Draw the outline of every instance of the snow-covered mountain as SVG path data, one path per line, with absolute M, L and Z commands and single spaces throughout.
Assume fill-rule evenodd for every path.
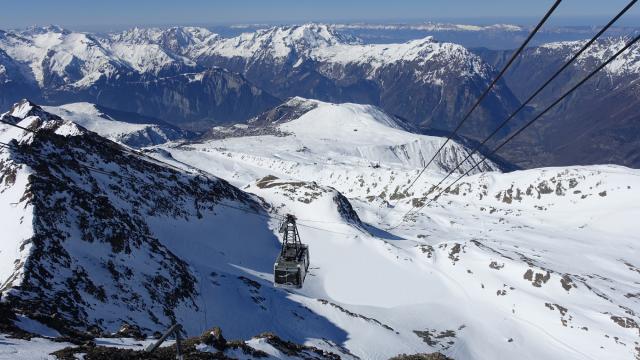
M 524 30 L 523 26 L 512 24 L 473 25 L 467 24 L 441 23 L 435 22 L 425 22 L 427 23 L 409 24 L 378 24 L 356 23 L 336 24 L 332 26 L 338 29 L 356 29 L 360 30 L 364 29 L 371 30 L 411 30 L 434 31 L 440 32 L 445 31 L 471 32 L 490 31 L 519 32 Z
M 503 156 L 510 161 L 529 168 L 544 164 L 558 166 L 577 164 L 591 164 L 614 163 L 637 168 L 640 164 L 640 120 L 640 48 L 633 46 L 621 55 L 546 116 L 519 137 L 502 152 Z M 586 41 L 567 41 L 550 43 L 527 49 L 505 77 L 508 86 L 521 100 L 525 99 L 579 50 Z M 531 102 L 535 109 L 541 110 L 570 88 L 623 47 L 631 38 L 627 36 L 603 38 L 597 41 L 539 95 Z M 500 67 L 510 53 L 508 51 L 478 51 L 489 62 Z
M 110 140 L 122 143 L 129 146 L 138 148 L 148 146 L 156 145 L 171 141 L 193 139 L 197 134 L 186 131 L 164 122 L 151 118 L 132 113 L 126 113 L 106 108 L 90 103 L 73 103 L 55 107 L 51 106 L 44 107 L 45 111 L 54 114 L 71 121 Z
M 209 46 L 212 46 L 220 40 L 220 36 L 202 27 L 172 27 L 167 29 L 153 28 L 135 28 L 118 33 L 110 34 L 104 41 L 110 44 L 126 44 L 147 45 L 152 44 L 160 46 L 166 51 L 173 54 L 186 56 L 188 58 L 195 58 L 196 53 Z
M 109 51 L 101 46 L 97 40 L 88 34 L 74 33 L 55 26 L 31 28 L 24 31 L 3 33 L 0 37 L 0 48 L 14 59 L 28 66 L 28 77 L 36 81 L 41 87 L 54 87 L 67 85 L 77 87 L 85 87 L 97 81 L 100 77 L 112 75 L 121 69 L 127 67 L 126 63 L 110 56 Z
M 368 44 L 349 34 L 356 30 L 367 31 L 367 25 L 303 24 L 270 27 L 226 38 L 201 27 L 137 28 L 110 34 L 94 34 L 74 32 L 54 26 L 32 28 L 20 31 L 0 31 L 0 108 L 8 109 L 13 103 L 23 98 L 50 105 L 85 102 L 152 117 L 192 130 L 207 130 L 212 126 L 243 122 L 277 105 L 284 99 L 297 96 L 338 103 L 349 102 L 374 105 L 403 119 L 414 131 L 431 134 L 445 134 L 453 129 L 511 54 L 513 50 L 468 49 L 449 40 L 445 34 L 457 33 L 474 34 L 508 33 L 510 38 L 520 39 L 529 29 L 505 25 L 483 27 L 445 24 L 421 24 L 405 28 L 424 32 L 424 37 L 396 43 Z M 503 157 L 518 166 L 528 168 L 545 165 L 595 164 L 605 162 L 635 166 L 639 160 L 635 145 L 639 57 L 637 49 L 631 49 L 549 115 L 563 126 L 561 132 L 539 124 L 510 147 L 504 148 Z M 474 140 L 482 140 L 525 98 L 585 42 L 581 40 L 550 43 L 528 49 L 460 130 L 461 135 Z M 599 41 L 563 76 L 516 120 L 522 121 L 572 85 L 600 61 L 615 52 L 629 38 L 607 37 Z M 563 141 L 574 128 L 582 135 L 570 137 L 590 140 L 568 145 Z M 571 30 L 582 38 L 593 32 L 591 27 Z M 571 29 L 551 29 L 540 34 L 536 41 L 544 41 L 546 35 Z M 503 137 L 516 126 L 513 122 L 496 137 Z M 629 29 L 616 27 L 612 34 L 621 34 Z
M 624 46 L 632 38 L 628 37 L 605 38 L 598 41 L 591 47 L 585 51 L 576 62 L 576 66 L 583 69 L 592 68 L 605 61 Z M 610 64 L 604 68 L 605 73 L 611 76 L 622 76 L 640 73 L 640 49 L 633 46 Z M 576 52 L 585 45 L 586 41 L 569 41 L 565 42 L 557 42 L 544 44 L 534 49 L 537 54 L 544 55 L 543 52 L 547 51 L 547 57 L 563 56 L 567 60 Z
M 485 171 L 470 175 L 421 212 L 399 222 L 411 206 L 423 204 L 428 191 L 466 148 L 455 142 L 409 191 L 403 191 L 421 168 L 420 156 L 427 158 L 442 139 L 409 133 L 392 117 L 372 106 L 328 103 L 296 98 L 242 126 L 219 128 L 201 142 L 180 146 L 167 144 L 155 147 L 151 158 L 128 150 L 70 122 L 23 102 L 2 118 L 39 131 L 34 134 L 3 125 L 0 140 L 13 145 L 0 151 L 2 162 L 0 202 L 4 216 L 0 220 L 9 235 L 1 244 L 2 301 L 16 313 L 16 325 L 27 329 L 72 334 L 90 329 L 101 334 L 115 332 L 123 322 L 139 326 L 148 335 L 174 321 L 182 323 L 189 337 L 219 324 L 229 338 L 247 339 L 264 331 L 348 358 L 387 359 L 398 354 L 441 352 L 453 358 L 607 358 L 634 359 L 639 333 L 637 234 L 633 230 L 639 211 L 640 172 L 625 167 L 605 166 L 534 169 L 509 173 Z M 301 238 L 310 248 L 312 267 L 302 290 L 283 290 L 272 287 L 272 264 L 280 248 L 275 233 L 280 215 L 296 214 Z M 245 342 L 257 348 L 263 341 L 257 338 Z
M 158 75 L 164 72 L 169 72 L 167 68 L 176 67 L 175 71 L 187 71 L 196 65 L 188 59 L 179 57 L 154 44 L 138 44 L 124 40 L 117 42 L 109 42 L 91 34 L 74 32 L 55 26 L 48 27 L 36 27 L 21 31 L 6 32 L 0 38 L 0 47 L 15 60 L 27 65 L 30 71 L 29 75 L 42 87 L 52 88 L 66 86 L 84 89 L 94 84 L 102 78 L 110 78 L 133 71 Z
M 3 32 L 0 36 L 0 49 L 9 57 L 5 63 L 16 62 L 23 65 L 22 75 L 41 89 L 34 100 L 52 104 L 79 102 L 89 102 L 125 111 L 134 111 L 170 122 L 235 122 L 245 120 L 265 110 L 264 104 L 276 105 L 268 93 L 280 98 L 299 96 L 337 102 L 354 102 L 378 105 L 421 129 L 448 130 L 491 79 L 494 71 L 477 56 L 458 45 L 437 42 L 431 37 L 400 44 L 379 45 L 361 45 L 359 39 L 340 32 L 334 26 L 322 24 L 305 24 L 268 28 L 230 38 L 223 38 L 203 28 L 189 27 L 134 29 L 118 33 L 103 35 L 73 32 L 57 27 L 32 28 L 27 30 Z M 222 67 L 243 75 L 233 74 L 236 82 L 251 82 L 259 87 L 252 90 L 254 101 L 242 99 L 240 108 L 250 110 L 240 114 L 233 109 L 223 107 L 222 118 L 217 114 L 219 99 L 211 89 L 221 89 L 227 83 L 197 84 L 188 85 L 208 94 L 204 100 L 180 99 L 167 79 L 187 79 L 189 74 L 205 74 L 212 67 Z M 480 137 L 488 126 L 517 104 L 509 89 L 500 84 L 481 107 L 472 126 L 464 130 L 470 136 Z M 5 104 L 28 96 L 17 94 L 15 98 L 5 100 Z M 152 95 L 148 93 L 147 87 L 153 87 Z
M 248 79 L 276 96 L 285 97 L 300 96 L 335 102 L 354 102 L 376 105 L 391 113 L 405 118 L 407 122 L 423 129 L 450 130 L 475 99 L 476 93 L 490 82 L 494 72 L 482 59 L 461 46 L 449 43 L 440 43 L 431 37 L 399 44 L 362 45 L 355 39 L 347 37 L 331 26 L 320 24 L 307 24 L 291 27 L 276 27 L 245 34 L 223 41 L 203 51 L 197 61 L 204 65 L 219 65 L 241 73 Z M 501 82 L 483 104 L 469 127 L 462 130 L 464 134 L 476 138 L 484 134 L 496 118 L 506 117 L 506 112 L 518 103 L 509 90 Z
M 215 215 L 219 205 L 226 203 L 256 211 L 264 211 L 258 202 L 219 179 L 177 171 L 131 151 L 24 101 L 2 118 L 37 131 L 33 134 L 3 125 L 2 142 L 11 143 L 10 148 L 3 150 L 3 213 L 7 214 L 2 223 L 12 229 L 10 238 L 5 238 L 2 245 L 2 300 L 13 305 L 14 309 L 63 333 L 94 324 L 103 329 L 112 330 L 123 322 L 135 321 L 140 326 L 150 328 L 170 325 L 182 311 L 198 310 L 196 282 L 192 266 L 176 255 L 176 249 L 160 241 L 154 223 L 169 227 L 167 231 L 174 231 L 191 222 L 206 221 L 212 226 L 225 215 Z M 252 231 L 268 231 L 265 226 L 253 227 Z M 196 241 L 199 235 L 193 233 L 188 241 Z M 176 245 L 183 241 L 178 238 L 172 238 Z
M 203 48 L 200 53 L 199 57 L 218 56 L 230 58 L 236 57 L 245 58 L 250 63 L 261 61 L 274 61 L 279 62 L 292 61 L 311 56 L 316 49 L 334 46 L 341 44 L 356 44 L 360 40 L 339 34 L 332 28 L 326 25 L 314 24 L 306 24 L 298 26 L 273 27 L 268 29 L 259 30 L 254 33 L 245 33 L 235 38 L 223 39 L 212 46 Z
M 394 117 L 371 105 L 347 104 L 334 104 L 297 97 L 251 120 L 246 124 L 215 128 L 203 137 L 215 140 L 180 146 L 176 150 L 185 148 L 184 156 L 191 157 L 192 149 L 206 157 L 211 156 L 210 166 L 223 166 L 247 159 L 263 163 L 279 175 L 297 176 L 304 177 L 310 181 L 320 174 L 315 173 L 317 166 L 343 169 L 349 164 L 367 167 L 404 168 L 414 169 L 423 167 L 446 138 L 421 135 L 409 132 L 400 119 Z M 449 142 L 432 164 L 432 170 L 449 171 L 471 151 L 457 142 Z M 481 159 L 475 154 L 459 171 L 465 172 Z M 483 171 L 500 169 L 496 164 L 490 162 L 479 167 Z M 271 153 L 275 147 L 280 148 L 277 155 Z M 214 174 L 218 171 L 211 169 Z
M 247 339 L 264 331 L 274 331 L 300 343 L 315 343 L 317 347 L 339 353 L 346 351 L 331 342 L 340 338 L 341 331 L 323 317 L 314 314 L 302 304 L 288 298 L 288 293 L 271 288 L 269 273 L 280 247 L 272 229 L 278 225 L 277 218 L 270 215 L 263 201 L 232 186 L 223 180 L 194 170 L 184 171 L 132 151 L 27 102 L 21 102 L 1 119 L 34 130 L 35 134 L 2 124 L 0 141 L 11 144 L 0 151 L 2 168 L 0 198 L 4 226 L 9 230 L 0 247 L 1 301 L 16 314 L 17 326 L 45 335 L 64 334 L 79 337 L 83 331 L 106 334 L 117 331 L 123 323 L 135 325 L 148 334 L 163 330 L 176 321 L 182 324 L 187 334 L 196 335 L 215 324 L 207 322 L 209 317 L 230 336 Z M 346 199 L 334 190 L 318 187 L 326 196 L 317 201 L 346 222 L 357 221 Z M 282 312 L 278 323 L 273 321 L 272 311 Z
M 89 102 L 126 112 L 134 112 L 191 127 L 210 127 L 202 124 L 245 120 L 277 104 L 278 99 L 255 87 L 240 75 L 222 69 L 201 66 L 188 57 L 189 46 L 208 44 L 216 36 L 203 29 L 195 28 L 174 28 L 161 31 L 134 29 L 125 33 L 103 36 L 69 31 L 55 26 L 32 28 L 22 31 L 0 32 L 0 79 L 6 78 L 0 85 L 1 89 L 8 91 L 0 97 L 0 107 L 6 107 L 23 97 L 55 105 L 77 102 Z

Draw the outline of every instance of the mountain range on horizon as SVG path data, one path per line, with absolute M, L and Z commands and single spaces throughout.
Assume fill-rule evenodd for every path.
M 470 49 L 430 37 L 397 44 L 364 44 L 361 39 L 342 33 L 335 27 L 317 24 L 260 29 L 228 39 L 203 28 L 187 27 L 136 29 L 105 35 L 72 32 L 56 26 L 0 33 L 1 92 L 0 102 L 5 109 L 24 96 L 42 104 L 57 105 L 78 102 L 87 102 L 114 109 L 156 118 L 187 130 L 205 131 L 212 126 L 245 121 L 295 95 L 333 102 L 353 102 L 376 105 L 401 118 L 422 133 L 445 133 L 453 129 L 482 89 L 501 66 L 511 51 Z M 527 132 L 527 136 L 499 155 L 518 167 L 611 163 L 637 167 L 640 160 L 636 152 L 638 91 L 638 50 L 625 54 L 615 68 L 608 66 L 590 88 L 577 92 L 566 106 L 547 115 L 546 125 L 554 121 L 554 136 L 548 136 L 540 127 Z M 536 82 L 541 82 L 581 41 L 548 44 L 530 49 L 490 94 L 460 133 L 471 140 L 481 139 L 516 108 Z M 575 83 L 607 53 L 592 51 L 568 70 L 519 117 L 520 123 L 530 117 L 551 97 Z M 614 109 L 624 103 L 626 113 L 610 118 L 598 99 L 606 99 L 608 106 Z M 566 146 L 559 152 L 557 140 L 576 133 L 584 141 Z M 625 38 L 605 38 L 597 43 L 612 49 L 621 46 Z M 503 130 L 497 138 L 503 137 L 520 124 L 515 120 L 512 127 Z

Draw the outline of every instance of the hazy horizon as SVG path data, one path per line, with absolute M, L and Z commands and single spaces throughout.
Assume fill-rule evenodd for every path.
M 88 3 L 77 0 L 50 2 L 42 0 L 28 0 L 20 3 L 6 3 L 0 16 L 0 23 L 3 29 L 14 29 L 53 24 L 74 30 L 91 31 L 108 31 L 134 27 L 195 25 L 200 26 L 226 26 L 242 24 L 257 24 L 270 25 L 314 22 L 329 23 L 396 23 L 453 22 L 480 25 L 499 23 L 510 23 L 520 25 L 529 25 L 536 22 L 550 6 L 552 1 L 501 0 L 485 3 L 469 0 L 446 1 L 442 0 L 421 1 L 417 0 L 402 0 L 391 3 L 379 0 L 341 2 L 330 0 L 319 3 L 308 1 L 279 0 L 270 2 L 254 0 L 239 1 L 232 3 L 218 1 L 186 0 L 179 4 L 163 0 L 153 1 L 143 0 L 130 3 L 120 0 L 103 3 Z M 549 26 L 600 26 L 627 4 L 627 0 L 613 0 L 605 3 L 593 0 L 564 0 L 549 21 Z M 619 26 L 635 26 L 640 23 L 640 9 L 632 9 L 619 22 Z
M 296 25 L 308 23 L 343 24 L 379 24 L 402 25 L 415 25 L 427 23 L 445 23 L 483 26 L 497 24 L 507 24 L 525 26 L 529 26 L 539 19 L 531 18 L 513 17 L 515 18 L 443 18 L 421 19 L 368 19 L 320 20 L 281 21 L 231 22 L 181 22 L 120 24 L 79 24 L 71 25 L 55 22 L 26 24 L 22 26 L 0 27 L 1 30 L 20 30 L 32 27 L 42 27 L 52 25 L 75 31 L 102 32 L 119 31 L 136 27 L 145 28 L 156 27 L 163 28 L 177 26 L 195 26 L 208 28 L 223 27 L 263 27 L 284 25 Z M 590 17 L 561 18 L 549 23 L 548 27 L 597 27 L 602 25 L 610 19 L 604 17 L 600 18 Z M 621 21 L 614 27 L 640 27 L 640 15 L 626 21 Z

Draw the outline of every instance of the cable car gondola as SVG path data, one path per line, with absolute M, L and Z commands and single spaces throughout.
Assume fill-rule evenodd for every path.
M 281 251 L 274 265 L 274 286 L 284 288 L 302 288 L 303 283 L 306 276 L 309 265 L 309 253 L 307 245 L 301 243 L 296 224 L 296 216 L 287 214 L 285 219 L 281 226 L 280 230 L 283 238 Z

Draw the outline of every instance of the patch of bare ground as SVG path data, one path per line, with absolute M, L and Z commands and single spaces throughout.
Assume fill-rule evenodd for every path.
M 568 310 L 568 309 L 562 306 L 557 304 L 545 303 L 545 306 L 551 310 L 555 310 L 557 309 L 560 314 L 560 320 L 563 326 L 567 327 L 569 322 L 574 318 L 570 315 L 567 316 Z
M 548 282 L 550 278 L 550 272 L 548 271 L 547 270 L 545 274 L 541 273 L 535 272 L 531 269 L 529 269 L 524 273 L 523 278 L 526 280 L 530 281 L 534 287 L 540 287 Z
M 242 341 L 227 341 L 222 335 L 222 331 L 217 327 L 205 332 L 200 336 L 186 339 L 182 344 L 182 353 L 185 359 L 236 359 L 239 351 L 247 358 L 267 358 L 268 354 L 263 351 L 255 349 Z M 50 354 L 61 360 L 74 360 L 80 358 L 87 360 L 171 360 L 176 359 L 176 345 L 162 347 L 151 353 L 144 351 L 98 346 L 93 343 L 80 346 L 68 347 Z M 310 346 L 296 344 L 282 339 L 271 333 L 263 333 L 254 338 L 264 339 L 267 343 L 288 356 L 306 359 L 339 360 L 339 355 Z M 230 357 L 225 353 L 233 350 L 234 357 Z
M 441 331 L 434 329 L 429 329 L 427 330 L 414 330 L 413 332 L 425 342 L 430 346 L 434 347 L 437 346 L 441 348 L 439 349 L 446 350 L 456 343 L 455 342 L 456 332 L 452 330 L 445 330 Z
M 626 317 L 615 316 L 611 316 L 611 318 L 615 323 L 624 328 L 635 329 L 638 331 L 638 335 L 640 336 L 640 326 L 634 319 Z
M 389 359 L 390 360 L 454 360 L 438 352 L 435 353 L 423 354 L 416 354 L 410 355 L 404 354 L 398 355 Z

